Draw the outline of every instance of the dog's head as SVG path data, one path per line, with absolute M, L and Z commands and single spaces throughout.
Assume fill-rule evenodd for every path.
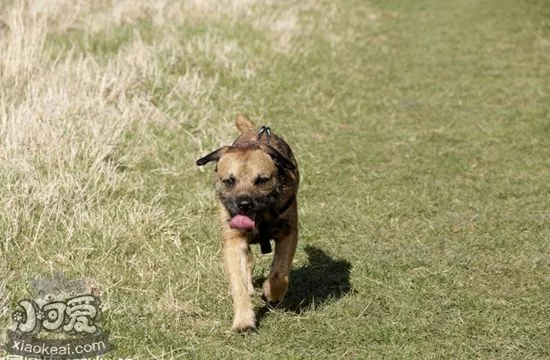
M 272 146 L 253 141 L 247 141 L 218 149 L 197 160 L 196 165 L 203 166 L 210 162 L 217 162 L 216 171 L 216 188 L 218 196 L 230 216 L 230 226 L 235 229 L 246 230 L 252 230 L 255 226 L 255 222 L 258 215 L 274 208 L 281 192 L 281 177 L 285 171 L 291 171 L 295 169 L 295 165 Z
M 197 165 L 201 166 L 213 161 L 217 161 L 216 172 L 216 189 L 220 200 L 223 204 L 231 217 L 230 226 L 237 229 L 250 230 L 254 228 L 256 215 L 274 207 L 278 199 L 280 191 L 280 178 L 281 172 L 294 169 L 294 165 L 271 146 L 253 145 L 243 147 L 225 146 L 205 156 L 197 161 Z

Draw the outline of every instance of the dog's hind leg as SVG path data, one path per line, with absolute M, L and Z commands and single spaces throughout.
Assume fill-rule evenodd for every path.
M 239 332 L 251 331 L 256 329 L 255 317 L 249 293 L 249 270 L 250 250 L 246 238 L 242 236 L 239 232 L 228 228 L 223 235 L 223 251 L 225 270 L 230 286 L 233 303 L 234 319 L 232 330 Z

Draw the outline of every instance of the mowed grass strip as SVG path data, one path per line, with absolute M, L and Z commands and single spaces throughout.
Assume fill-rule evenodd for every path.
M 550 272 L 550 12 L 546 1 L 384 1 L 164 1 L 101 1 L 77 4 L 69 0 L 52 2 L 6 2 L 0 5 L 0 231 L 0 328 L 8 329 L 11 309 L 31 292 L 27 278 L 49 276 L 56 269 L 73 278 L 86 277 L 100 290 L 104 309 L 102 323 L 117 348 L 113 356 L 139 359 L 168 358 L 544 359 L 549 358 Z M 231 302 L 223 275 L 211 168 L 197 169 L 193 163 L 200 155 L 235 139 L 233 117 L 243 111 L 259 124 L 267 124 L 293 146 L 303 177 L 299 194 L 301 238 L 294 264 L 292 286 L 284 305 L 269 310 L 255 297 L 260 333 L 248 336 L 230 334 Z M 269 269 L 270 259 L 255 249 L 257 285 Z

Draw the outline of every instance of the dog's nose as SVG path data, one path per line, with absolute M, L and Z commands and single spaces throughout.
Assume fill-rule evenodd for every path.
M 245 212 L 250 211 L 253 207 L 253 203 L 251 199 L 249 198 L 240 198 L 242 199 L 238 199 L 237 204 L 238 209 L 241 211 Z

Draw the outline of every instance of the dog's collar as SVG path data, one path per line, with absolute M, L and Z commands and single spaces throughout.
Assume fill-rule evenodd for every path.
M 278 214 L 276 215 L 279 215 L 285 212 L 291 205 L 294 200 L 295 200 L 295 196 L 293 196 L 278 210 Z
M 258 131 L 257 140 L 260 141 L 263 134 L 265 134 L 267 139 L 267 143 L 269 144 L 271 136 L 271 131 L 270 127 L 265 126 L 261 126 Z
M 261 253 L 264 254 L 268 254 L 272 252 L 272 249 L 269 237 L 265 236 L 260 236 L 259 242 L 260 246 Z

